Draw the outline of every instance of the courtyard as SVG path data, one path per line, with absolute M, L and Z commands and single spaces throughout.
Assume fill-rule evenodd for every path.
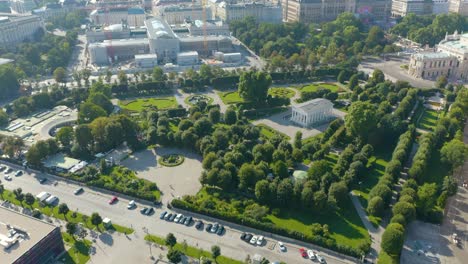
M 181 197 L 184 195 L 191 195 L 195 194 L 200 190 L 201 186 L 199 179 L 202 170 L 201 157 L 191 152 L 185 150 L 174 148 L 155 147 L 155 148 L 141 151 L 135 153 L 120 164 L 136 172 L 137 177 L 149 180 L 156 183 L 161 193 L 161 201 L 165 203 L 177 197 Z M 162 155 L 177 154 L 184 156 L 184 162 L 178 166 L 172 167 L 163 166 L 157 162 Z

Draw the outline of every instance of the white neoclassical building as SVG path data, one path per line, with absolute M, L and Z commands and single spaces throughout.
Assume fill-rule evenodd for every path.
M 292 115 L 290 121 L 291 121 L 304 127 L 309 127 L 314 124 L 329 120 L 329 119 L 333 118 L 333 103 L 326 99 L 321 98 L 317 98 L 294 106 L 292 108 Z

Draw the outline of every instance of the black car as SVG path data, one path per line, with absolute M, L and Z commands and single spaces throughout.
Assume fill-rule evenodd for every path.
M 39 183 L 42 184 L 43 184 L 48 180 L 45 178 L 41 178 L 40 180 L 39 178 Z
M 144 207 L 144 208 L 140 210 L 140 212 L 141 214 L 146 215 L 148 210 L 148 208 Z
M 160 219 L 164 219 L 167 213 L 167 211 L 165 211 L 160 214 Z
M 176 214 L 172 214 L 172 215 L 169 219 L 170 222 L 173 222 L 177 215 Z
M 207 224 L 205 230 L 205 231 L 210 232 L 211 229 L 213 225 L 211 224 Z
M 166 214 L 164 219 L 168 221 L 170 221 L 170 218 L 174 215 L 171 213 L 167 213 L 169 214 Z
M 203 228 L 203 222 L 200 220 L 198 220 L 195 225 L 195 228 L 200 230 L 201 229 Z
M 75 195 L 77 195 L 83 192 L 84 190 L 84 189 L 80 187 L 81 188 L 76 189 L 74 192 Z
M 246 234 L 244 241 L 249 242 L 250 242 L 251 238 L 252 240 L 253 235 L 249 233 L 250 234 Z
M 218 235 L 222 235 L 225 229 L 224 230 L 224 226 L 220 225 L 216 233 Z
M 146 213 L 146 215 L 152 215 L 154 212 L 154 208 L 150 207 L 150 209 L 149 207 Z
M 245 241 L 247 234 L 246 233 L 242 233 L 240 237 L 241 240 Z
M 181 220 L 180 218 L 178 223 L 180 224 L 184 224 L 186 219 L 188 218 L 186 217 L 181 217 Z
M 184 225 L 189 226 L 190 225 L 192 221 L 192 217 L 191 216 L 187 217 L 188 218 L 184 221 Z

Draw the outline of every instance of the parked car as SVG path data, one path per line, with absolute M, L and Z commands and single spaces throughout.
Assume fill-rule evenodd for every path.
M 8 174 L 12 172 L 14 170 L 12 168 L 8 167 L 7 167 L 4 173 L 4 174 Z
M 23 172 L 22 170 L 18 170 L 15 174 L 16 177 L 20 176 L 24 173 Z
M 164 219 L 167 213 L 167 211 L 165 211 L 160 214 L 160 219 Z
M 282 252 L 286 251 L 286 247 L 285 246 L 282 242 L 278 242 L 278 244 L 280 251 L 284 251 Z
M 113 196 L 109 202 L 110 205 L 111 203 L 111 205 L 117 202 L 118 200 L 119 199 L 115 196 Z
M 172 213 L 167 213 L 169 214 L 166 214 L 164 219 L 167 221 L 169 221 L 173 215 Z
M 128 209 L 134 209 L 132 208 L 136 207 L 136 204 L 134 200 L 132 200 L 128 203 L 127 208 Z
M 141 214 L 146 215 L 147 213 L 148 208 L 145 207 L 141 209 L 140 212 Z
M 155 211 L 153 207 L 149 207 L 146 213 L 146 215 L 152 215 Z
M 52 195 L 46 199 L 45 202 L 47 204 L 51 205 L 57 202 L 58 200 L 58 198 L 56 196 Z
M 183 216 L 182 214 L 177 214 L 174 220 L 174 222 L 178 223 L 179 221 Z
M 312 260 L 315 260 L 315 253 L 311 250 L 307 250 L 308 257 Z
M 241 240 L 245 241 L 247 234 L 246 233 L 242 233 L 240 237 Z
M 255 245 L 257 241 L 257 236 L 254 235 L 249 242 L 250 244 Z
M 12 180 L 12 177 L 9 175 L 5 175 L 4 178 L 5 180 L 10 181 Z
M 76 189 L 74 192 L 75 195 L 77 195 L 83 192 L 84 190 L 84 189 L 80 187 L 81 188 Z
M 215 223 L 217 224 L 214 224 L 210 230 L 211 233 L 216 233 L 218 229 L 219 225 L 220 224 Z
M 185 216 L 181 218 L 178 223 L 180 224 L 184 224 L 187 218 L 186 216 Z
M 212 224 L 207 224 L 205 230 L 205 231 L 210 232 L 213 226 Z
M 300 248 L 299 250 L 300 254 L 303 258 L 307 258 L 308 256 L 306 250 L 304 248 Z
M 170 222 L 173 222 L 176 217 L 176 214 L 172 214 L 172 215 L 169 219 Z
M 44 184 L 47 180 L 47 178 L 40 178 L 39 181 L 40 184 Z
M 244 241 L 249 243 L 253 236 L 252 234 L 248 233 L 245 237 Z
M 257 240 L 257 245 L 260 246 L 262 245 L 264 241 L 264 237 L 263 236 L 259 236 Z
M 200 220 L 198 220 L 195 225 L 195 228 L 199 230 L 203 228 L 203 222 Z
M 189 226 L 190 225 L 192 221 L 192 217 L 190 215 L 189 218 L 188 216 L 184 222 L 184 225 Z
M 0 172 L 4 170 L 6 167 L 7 166 L 0 165 Z
M 317 260 L 321 263 L 325 263 L 325 260 L 321 255 L 317 254 L 316 256 Z
M 225 229 L 224 226 L 220 225 L 217 231 L 217 235 L 222 235 Z

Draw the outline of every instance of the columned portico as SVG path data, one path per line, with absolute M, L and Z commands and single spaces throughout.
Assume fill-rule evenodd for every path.
M 319 123 L 323 121 L 329 120 L 333 115 L 333 104 L 329 100 L 318 98 L 292 107 L 292 112 L 291 121 L 304 127 L 308 127 L 314 124 Z

